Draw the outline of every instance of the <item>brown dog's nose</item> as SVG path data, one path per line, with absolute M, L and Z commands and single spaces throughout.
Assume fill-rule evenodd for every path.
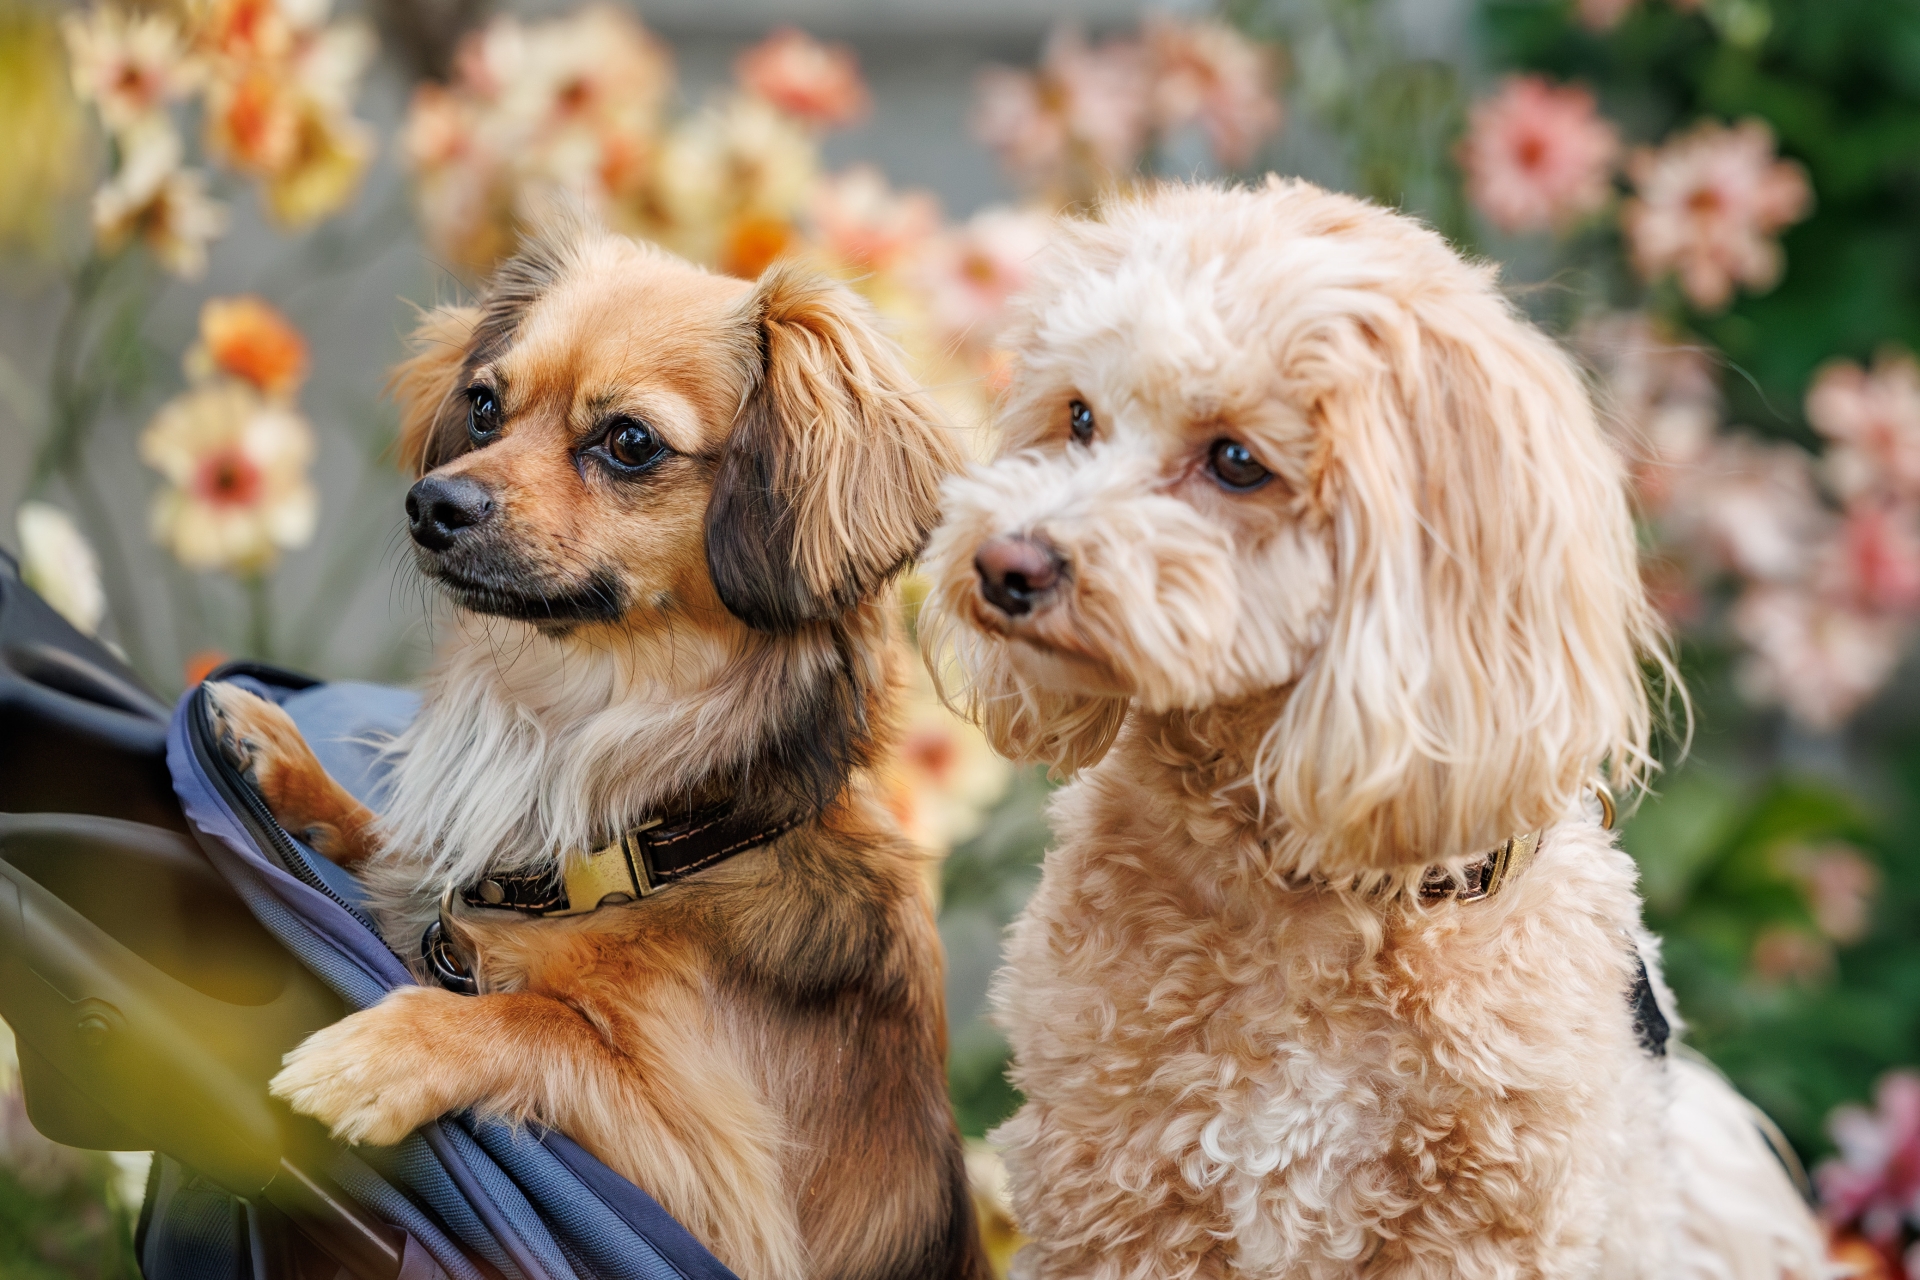
M 1028 537 L 1001 537 L 984 544 L 977 553 L 974 562 L 980 581 L 982 594 L 989 603 L 1010 617 L 1020 617 L 1029 613 L 1052 592 L 1060 580 L 1065 562 L 1054 548 L 1042 540 Z
M 477 481 L 464 477 L 442 478 L 429 476 L 416 483 L 406 496 L 405 507 L 413 540 L 431 551 L 447 551 L 462 530 L 481 523 L 491 514 L 493 504 L 488 490 Z

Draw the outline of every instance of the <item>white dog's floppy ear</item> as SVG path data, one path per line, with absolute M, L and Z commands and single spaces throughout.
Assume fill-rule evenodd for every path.
M 1663 631 L 1644 594 L 1620 462 L 1599 428 L 1583 384 L 1564 354 L 1486 287 L 1342 317 L 1301 338 L 1287 365 L 1332 451 L 1338 596 L 1329 633 L 1261 753 L 1267 793 L 1286 818 L 1301 868 L 1378 869 L 1470 856 L 1570 813 L 1605 762 L 1618 789 L 1645 782 L 1650 716 L 1642 660 L 1666 666 Z
M 939 483 L 960 463 L 959 451 L 934 406 L 908 375 L 897 347 L 879 335 L 871 308 L 848 288 L 793 266 L 778 263 L 762 276 L 744 314 L 757 364 L 713 486 L 707 514 L 707 561 L 717 593 L 730 611 L 757 629 L 778 632 L 837 616 L 880 586 L 919 550 L 938 518 Z

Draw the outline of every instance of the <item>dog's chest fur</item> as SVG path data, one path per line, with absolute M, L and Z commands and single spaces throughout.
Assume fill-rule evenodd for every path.
M 1074 834 L 1049 854 L 1044 881 L 1014 934 L 999 996 L 1030 1105 L 1002 1130 L 1023 1211 L 1040 1220 L 1059 1204 L 1063 1219 L 1026 1224 L 1055 1249 L 1103 1254 L 1091 1271 L 1071 1262 L 1059 1272 L 1124 1277 L 1184 1256 L 1191 1275 L 1322 1276 L 1412 1266 L 1429 1250 L 1455 1274 L 1500 1274 L 1499 1261 L 1461 1256 L 1492 1233 L 1526 1237 L 1539 1274 L 1632 1274 L 1636 1264 L 1605 1256 L 1623 1230 L 1641 1246 L 1657 1224 L 1635 1221 L 1658 1197 L 1617 1195 L 1608 1188 L 1657 1184 L 1664 1073 L 1636 1044 L 1628 1002 L 1638 917 L 1631 864 L 1598 829 L 1575 821 L 1550 829 L 1535 865 L 1493 900 L 1407 909 L 1354 893 L 1280 890 L 1259 879 L 1257 851 L 1239 848 L 1210 801 L 1139 786 L 1139 763 L 1094 769 L 1058 797 L 1054 829 Z M 1606 1215 L 1568 1215 L 1562 1205 L 1611 1201 Z

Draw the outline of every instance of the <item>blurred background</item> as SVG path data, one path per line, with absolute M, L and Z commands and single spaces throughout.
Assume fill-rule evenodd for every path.
M 990 438 L 1001 319 L 1054 215 L 1149 178 L 1296 174 L 1414 212 L 1501 272 L 1514 299 L 1579 353 L 1634 472 L 1648 578 L 1678 638 L 1694 711 L 1661 748 L 1672 768 L 1624 827 L 1695 1045 L 1776 1118 L 1811 1166 L 1839 1250 L 1873 1275 L 1920 1274 L 1920 826 L 1920 683 L 1910 660 L 1920 607 L 1920 10 L 1909 0 L 1245 0 L 1141 10 L 1127 0 L 663 0 L 638 7 L 527 0 L 124 0 L 87 6 L 0 0 L 0 538 L 63 613 L 110 642 L 169 697 L 224 657 L 262 658 L 331 678 L 413 680 L 429 661 L 435 605 L 405 567 L 393 410 L 381 388 L 419 306 L 468 296 L 547 190 L 585 199 L 615 226 L 737 275 L 799 255 L 872 298 L 977 450 Z M 1017 1105 L 985 998 L 1000 936 L 1037 877 L 1048 779 L 1003 764 L 922 685 L 893 778 L 895 805 L 915 836 L 942 853 L 954 1096 L 966 1133 L 979 1138 Z M 0 1072 L 0 1275 L 127 1276 L 143 1157 L 75 1152 L 40 1141 Z

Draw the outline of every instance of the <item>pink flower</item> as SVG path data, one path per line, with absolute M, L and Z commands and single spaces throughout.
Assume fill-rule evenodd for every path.
M 790 25 L 779 29 L 739 56 L 734 67 L 741 86 L 791 115 L 821 127 L 845 126 L 865 119 L 871 108 L 871 101 L 853 52 L 844 45 L 826 46 Z
M 1676 271 L 1684 292 L 1696 307 L 1715 310 L 1727 304 L 1736 283 L 1761 291 L 1774 285 L 1782 270 L 1783 256 L 1774 236 L 1809 213 L 1813 196 L 1802 165 L 1776 158 L 1772 132 L 1765 123 L 1753 118 L 1731 128 L 1706 120 L 1657 149 L 1639 148 L 1628 162 L 1628 172 L 1638 193 L 1622 210 L 1622 221 L 1637 269 L 1649 282 Z
M 1920 1088 L 1920 1077 L 1904 1070 L 1887 1073 L 1877 1085 L 1874 1111 L 1857 1106 L 1836 1107 L 1827 1126 L 1840 1154 L 1822 1163 L 1814 1172 L 1824 1218 L 1835 1227 L 1856 1226 L 1867 1239 L 1884 1248 L 1898 1240 L 1903 1223 L 1920 1224 Z
M 1878 868 L 1854 847 L 1838 842 L 1815 848 L 1792 846 L 1781 853 L 1782 869 L 1803 887 L 1817 927 L 1828 937 L 1842 944 L 1855 942 L 1864 936 L 1870 923 L 1870 907 L 1881 880 Z
M 1283 112 L 1272 90 L 1275 73 L 1271 53 L 1225 23 L 1207 20 L 1179 22 L 1160 14 L 1147 18 L 1147 48 L 1152 78 L 1152 107 L 1156 126 L 1164 131 L 1198 120 L 1207 133 L 1215 157 L 1225 168 L 1243 168 L 1252 160 L 1261 142 L 1280 128 Z
M 1593 31 L 1605 31 L 1618 24 L 1637 4 L 1639 0 L 1578 0 L 1577 9 L 1581 23 Z M 1671 0 L 1673 7 L 1683 11 L 1692 11 L 1699 7 L 1700 0 Z
M 923 281 L 934 326 L 951 341 L 980 354 L 991 348 L 1005 327 L 1009 300 L 1028 283 L 1034 261 L 1051 232 L 1051 219 L 1036 213 L 991 207 L 939 239 L 922 262 Z
M 1830 519 L 1814 488 L 1811 456 L 1792 444 L 1766 445 L 1743 435 L 1718 438 L 1701 460 L 1678 476 L 1666 525 L 1671 534 L 1727 569 L 1752 579 L 1775 582 L 1796 581 L 1809 567 Z
M 858 165 L 837 176 L 824 179 L 815 187 L 810 206 L 811 218 L 821 244 L 837 261 L 864 271 L 888 270 L 937 231 L 941 219 L 936 198 L 925 192 L 893 193 L 880 171 L 869 165 Z
M 1805 401 L 1806 414 L 1816 430 L 1835 444 L 1827 453 L 1828 476 L 1841 496 L 1849 500 L 1874 490 L 1905 497 L 1920 496 L 1920 366 L 1909 353 L 1888 351 L 1878 356 L 1870 373 L 1848 360 L 1833 361 L 1820 368 Z
M 1646 514 L 1664 516 L 1691 472 L 1708 454 L 1720 419 L 1720 398 L 1712 363 L 1700 346 L 1681 341 L 1645 313 L 1621 312 L 1582 323 L 1574 338 L 1575 346 L 1594 367 L 1601 380 L 1600 403 L 1607 423 L 1620 440 L 1631 466 L 1636 496 Z
M 1825 584 L 1832 593 L 1845 596 L 1858 607 L 1879 613 L 1910 614 L 1920 610 L 1920 524 L 1912 507 L 1861 503 L 1848 510 L 1829 553 Z
M 1760 586 L 1749 589 L 1736 606 L 1732 619 L 1735 632 L 1750 649 L 1736 675 L 1742 693 L 1757 704 L 1782 704 L 1795 719 L 1819 732 L 1833 732 L 1890 679 L 1901 653 L 1903 634 L 1898 624 L 1887 618 L 1866 614 L 1791 587 Z
M 1459 154 L 1472 202 L 1492 223 L 1509 232 L 1562 228 L 1603 208 L 1611 195 L 1611 177 L 1621 146 L 1616 128 L 1598 115 L 1593 94 L 1579 86 L 1555 87 L 1539 76 L 1509 77 L 1498 94 L 1475 105 Z
M 990 66 L 979 74 L 972 125 L 977 139 L 998 153 L 1004 166 L 1021 179 L 1038 183 L 1058 182 L 1069 163 L 1087 164 L 1106 177 L 1132 168 L 1146 137 L 1148 87 L 1143 49 L 1136 41 L 1114 39 L 1090 48 L 1077 28 L 1062 26 L 1052 32 L 1037 73 Z

